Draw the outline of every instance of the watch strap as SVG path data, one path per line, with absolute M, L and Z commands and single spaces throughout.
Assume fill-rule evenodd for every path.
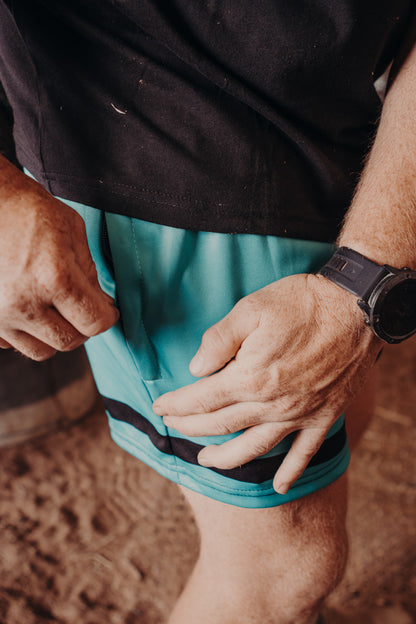
M 382 278 L 390 273 L 389 269 L 376 263 L 357 252 L 347 247 L 340 247 L 325 265 L 320 269 L 319 273 L 350 292 L 354 294 L 360 299 L 365 301 Z

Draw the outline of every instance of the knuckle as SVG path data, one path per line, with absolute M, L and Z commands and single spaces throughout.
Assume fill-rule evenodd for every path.
M 89 314 L 85 312 L 83 319 L 83 328 L 82 330 L 85 335 L 89 337 L 95 336 L 103 332 L 109 328 L 109 324 L 102 322 L 102 320 L 93 317 Z
M 73 333 L 67 332 L 60 330 L 55 332 L 54 340 L 53 340 L 55 348 L 59 351 L 69 351 L 77 346 L 79 342 L 78 337 Z
M 217 346 L 220 345 L 220 346 L 226 343 L 226 336 L 224 330 L 222 326 L 217 324 L 211 327 L 205 331 L 202 337 L 201 344 L 204 349 L 209 349 L 213 345 Z
M 281 388 L 284 383 L 282 372 L 278 366 L 270 366 L 267 370 L 264 381 L 265 384 L 270 391 L 271 392 L 275 393 L 278 388 Z
M 48 262 L 42 266 L 39 280 L 41 285 L 49 291 L 52 292 L 59 292 L 66 293 L 71 290 L 71 282 L 70 275 L 68 271 L 67 265 L 63 265 L 59 262 Z
M 117 309 L 109 306 L 104 309 L 99 309 L 89 298 L 85 297 L 80 303 L 83 325 L 80 331 L 86 336 L 94 336 L 107 330 L 115 324 L 119 317 Z
M 81 338 L 77 338 L 70 340 L 72 341 L 68 341 L 65 345 L 58 349 L 59 351 L 66 352 L 74 350 L 86 342 L 87 337 L 79 337 Z
M 74 341 L 72 341 L 62 336 L 55 336 L 54 343 L 55 346 L 58 351 L 62 351 L 69 350 L 70 343 Z
M 247 295 L 240 299 L 236 304 L 234 308 L 240 314 L 244 314 L 245 317 L 253 317 L 257 319 L 259 312 L 259 301 L 260 297 L 259 294 L 259 290 L 257 292 Z
M 252 295 L 246 295 L 238 300 L 235 305 L 233 309 L 239 312 L 243 313 L 249 311 L 253 306 L 253 299 Z
M 248 377 L 248 386 L 251 392 L 258 398 L 264 400 L 273 400 L 279 395 L 282 389 L 282 378 L 281 373 L 277 366 L 269 366 L 267 367 L 262 367 L 258 370 L 257 370 Z
M 262 398 L 266 393 L 266 389 L 264 377 L 263 375 L 256 372 L 256 373 L 249 375 L 246 381 L 246 386 L 250 394 L 254 395 L 258 398 Z
M 235 424 L 232 419 L 224 419 L 224 417 L 215 417 L 213 422 L 215 434 L 213 435 L 227 435 L 232 433 L 236 431 Z
M 316 454 L 316 453 L 319 449 L 321 445 L 322 444 L 314 442 L 306 445 L 305 446 L 302 451 L 302 456 L 303 454 L 304 459 L 308 460 Z
M 273 448 L 274 444 L 269 438 L 265 438 L 263 434 L 255 434 L 251 441 L 251 449 L 253 453 L 256 457 L 263 455 L 269 451 Z
M 26 355 L 31 359 L 37 362 L 42 362 L 47 360 L 51 358 L 56 354 L 56 350 L 52 348 L 50 349 L 45 349 L 33 350 L 27 353 Z
M 278 421 L 288 423 L 296 421 L 297 415 L 302 412 L 302 407 L 298 401 L 290 394 L 284 394 L 279 396 L 277 401 L 273 402 L 275 408 L 278 415 Z M 307 405 L 305 408 L 307 412 Z
M 210 411 L 207 406 L 207 405 L 204 400 L 200 396 L 196 396 L 194 400 L 195 412 L 198 413 L 206 413 Z

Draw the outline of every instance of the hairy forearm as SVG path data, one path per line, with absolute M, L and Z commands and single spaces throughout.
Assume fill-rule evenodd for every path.
M 378 131 L 354 199 L 338 241 L 339 245 L 351 247 L 377 262 L 390 264 L 397 267 L 406 266 L 416 268 L 416 45 L 407 58 L 389 91 L 385 101 Z

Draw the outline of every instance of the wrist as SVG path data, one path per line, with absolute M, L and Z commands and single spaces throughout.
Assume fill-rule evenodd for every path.
M 340 287 L 320 274 L 311 275 L 317 285 L 316 287 L 319 291 L 320 302 L 326 313 L 336 320 L 341 327 L 340 331 L 349 335 L 356 345 L 357 351 L 364 349 L 375 353 L 374 359 L 383 346 L 383 342 L 372 330 L 365 322 L 365 317 L 357 302 L 357 297 L 350 292 Z
M 389 343 L 398 343 L 416 333 L 416 272 L 408 268 L 398 269 L 385 264 L 379 264 L 355 250 L 341 246 L 320 270 L 320 274 L 326 279 L 341 289 L 352 294 L 364 314 L 364 321 L 379 339 Z
M 366 332 L 370 329 L 365 325 L 362 312 L 357 303 L 357 297 L 352 293 L 342 288 L 319 273 L 312 275 L 318 285 L 321 300 L 326 307 L 330 307 L 337 317 L 342 318 L 345 322 L 349 322 L 358 328 L 361 328 Z
M 416 267 L 416 258 L 413 246 L 402 240 L 399 244 L 395 245 L 385 240 L 380 240 L 375 237 L 371 240 L 362 240 L 357 237 L 341 235 L 337 242 L 337 247 L 346 247 L 357 252 L 376 263 L 380 265 L 386 264 L 396 268 L 401 268 L 406 266 L 415 269 Z

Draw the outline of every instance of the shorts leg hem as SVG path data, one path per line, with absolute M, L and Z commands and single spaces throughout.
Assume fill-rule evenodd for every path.
M 110 432 L 113 439 L 119 446 L 169 480 L 217 501 L 244 508 L 263 508 L 274 507 L 295 500 L 299 499 L 325 487 L 339 478 L 347 469 L 350 459 L 350 453 L 347 443 L 337 456 L 322 464 L 306 470 L 302 476 L 286 494 L 279 494 L 272 488 L 272 479 L 259 485 L 237 482 L 231 479 L 228 488 L 215 482 L 215 473 L 206 468 L 200 467 L 191 467 L 201 472 L 196 476 L 192 475 L 187 467 L 181 465 L 182 461 L 174 456 L 166 455 L 155 449 L 143 435 L 143 440 L 136 435 L 128 436 L 122 433 L 109 415 Z

